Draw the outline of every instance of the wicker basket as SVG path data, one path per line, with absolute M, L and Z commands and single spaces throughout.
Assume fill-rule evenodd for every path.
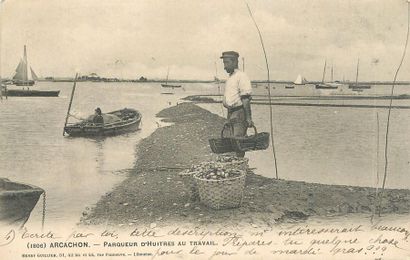
M 198 200 L 199 198 L 199 192 L 197 187 L 196 182 L 193 176 L 192 172 L 186 171 L 184 171 L 180 173 L 179 174 L 183 182 L 185 188 L 190 197 L 191 200 Z
M 245 183 L 246 176 L 245 172 L 241 171 L 241 175 L 237 177 L 217 180 L 212 180 L 199 178 L 194 175 L 195 180 L 199 191 L 200 201 L 204 204 L 211 208 L 216 209 L 220 209 L 235 208 L 240 206 L 242 202 Z
M 269 133 L 265 132 L 258 133 L 256 127 L 253 127 L 255 133 L 253 135 L 242 137 L 232 137 L 231 140 L 231 144 L 233 148 L 237 151 L 243 151 L 241 152 L 260 150 L 264 150 L 268 148 L 269 146 Z
M 234 152 L 236 150 L 234 146 L 232 146 L 232 143 L 231 138 L 227 137 L 224 137 L 224 131 L 229 127 L 233 127 L 229 124 L 225 124 L 221 132 L 221 137 L 219 138 L 208 139 L 212 152 L 219 154 L 224 153 Z

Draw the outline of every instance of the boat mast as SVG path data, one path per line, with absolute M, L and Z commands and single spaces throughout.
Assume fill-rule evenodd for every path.
M 242 70 L 244 73 L 245 69 L 245 64 L 244 57 L 242 57 L 242 64 L 243 68 Z
M 324 83 L 325 76 L 326 70 L 326 60 L 325 60 L 323 72 L 322 79 L 322 83 Z
M 356 79 L 355 85 L 357 88 L 358 84 L 358 79 L 359 65 L 359 57 L 357 63 Z
M 64 126 L 63 131 L 63 137 L 65 134 L 65 129 L 67 125 L 69 116 L 70 116 L 70 112 L 73 99 L 74 93 L 75 93 L 76 85 L 78 77 L 78 73 L 76 73 L 72 90 L 69 104 L 67 112 Z
M 24 45 L 24 55 L 23 60 L 24 58 L 23 74 L 23 79 L 24 81 L 28 81 L 28 77 L 27 62 L 28 62 L 27 60 L 27 56 L 26 45 Z
M 333 68 L 333 64 L 332 63 L 331 72 L 331 82 L 333 82 L 333 76 L 334 76 L 333 72 L 334 72 Z
M 168 65 L 167 72 L 166 81 L 165 85 L 167 85 L 169 73 L 169 67 Z

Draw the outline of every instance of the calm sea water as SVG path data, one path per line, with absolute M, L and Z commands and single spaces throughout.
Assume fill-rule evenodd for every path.
M 374 187 L 381 186 L 384 173 L 384 149 L 388 109 L 382 108 L 336 107 L 273 106 L 274 139 L 278 173 L 279 178 L 284 179 L 331 184 L 366 186 Z M 410 189 L 410 109 L 392 109 L 391 113 L 388 143 L 388 168 L 386 182 L 386 187 Z M 283 96 L 274 98 L 275 102 L 341 105 L 366 105 L 389 106 L 389 100 L 361 99 L 322 100 L 317 99 L 301 100 L 289 96 L 312 95 L 318 95 L 317 91 L 311 86 L 302 86 L 289 90 L 283 85 L 275 84 L 271 94 Z M 271 145 L 268 150 L 247 153 L 251 167 L 255 167 L 255 173 L 269 177 L 275 177 L 276 173 Z M 254 122 L 259 132 L 270 132 L 269 106 L 253 105 L 252 109 Z M 375 86 L 371 89 L 363 91 L 362 95 L 390 95 L 391 86 Z M 220 104 L 206 104 L 201 106 L 219 115 L 227 115 Z M 398 95 L 410 93 L 410 86 L 396 86 L 394 93 Z M 393 100 L 393 106 L 410 106 L 410 100 Z M 266 94 L 267 90 L 263 86 L 255 89 L 255 94 Z
M 138 141 L 150 135 L 158 126 L 165 125 L 154 115 L 164 108 L 176 104 L 181 97 L 194 94 L 218 94 L 218 86 L 214 84 L 183 84 L 183 88 L 172 90 L 173 95 L 162 95 L 159 83 L 98 83 L 84 82 L 78 83 L 71 113 L 78 117 L 84 117 L 92 113 L 97 105 L 105 112 L 127 107 L 139 109 L 143 115 L 141 130 L 133 133 L 98 140 L 86 138 L 62 137 L 63 126 L 73 83 L 60 83 L 40 82 L 34 87 L 38 89 L 61 89 L 60 97 L 48 98 L 10 97 L 0 103 L 0 176 L 13 180 L 36 185 L 46 190 L 47 196 L 46 223 L 77 223 L 83 210 L 97 202 L 100 197 L 124 179 L 128 169 L 133 166 Z M 384 163 L 384 139 L 387 113 L 387 109 L 281 106 L 273 106 L 274 136 L 278 166 L 279 178 L 333 184 L 341 184 L 365 186 L 381 185 Z M 389 161 L 387 187 L 396 188 L 410 188 L 410 109 L 394 109 L 391 115 Z M 250 160 L 250 166 L 256 168 L 256 173 L 273 178 L 275 174 L 271 150 L 247 153 Z M 269 106 L 253 105 L 253 119 L 259 131 L 269 131 Z M 293 102 L 341 104 L 369 104 L 388 105 L 388 100 L 300 100 Z M 317 94 L 313 88 L 306 87 L 302 89 L 286 90 L 283 85 L 276 85 L 271 94 L 286 96 L 309 94 Z M 41 199 L 32 214 L 28 225 L 41 223 Z M 201 107 L 223 116 L 227 114 L 220 104 L 205 104 Z M 385 86 L 376 86 L 369 94 L 389 94 L 389 88 Z M 403 94 L 410 91 L 405 86 L 397 86 L 396 93 Z M 255 94 L 266 94 L 266 89 L 262 86 L 255 89 Z M 410 105 L 410 100 L 397 100 L 393 104 Z M 379 133 L 377 130 L 379 116 Z
M 162 95 L 160 84 L 103 83 L 79 82 L 77 86 L 71 111 L 76 117 L 85 117 L 93 112 L 98 105 L 104 113 L 126 107 L 138 109 L 143 114 L 141 130 L 121 136 L 110 137 L 100 140 L 85 138 L 77 138 L 63 137 L 63 127 L 70 97 L 73 83 L 62 83 L 40 82 L 32 89 L 61 90 L 59 97 L 10 97 L 0 102 L 0 177 L 5 177 L 11 180 L 27 183 L 38 186 L 46 190 L 47 198 L 46 222 L 77 223 L 83 210 L 97 201 L 103 195 L 124 179 L 128 169 L 133 166 L 135 159 L 135 153 L 138 141 L 148 136 L 159 126 L 165 125 L 154 115 L 164 108 L 175 104 L 177 100 L 190 91 L 181 89 L 172 91 L 174 95 Z M 41 216 L 42 204 L 40 200 L 32 214 L 28 224 L 41 222 Z M 206 89 L 200 83 L 189 90 Z

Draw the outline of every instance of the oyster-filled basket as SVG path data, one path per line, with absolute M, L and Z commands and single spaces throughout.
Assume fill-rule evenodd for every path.
M 242 170 L 237 170 L 239 174 L 235 177 L 232 177 L 220 179 L 204 178 L 199 174 L 195 174 L 194 177 L 197 187 L 199 191 L 200 201 L 204 204 L 211 208 L 216 209 L 236 208 L 240 206 L 242 202 L 245 184 L 246 172 Z
M 228 155 L 219 155 L 217 158 L 216 162 L 223 165 L 223 168 L 228 169 L 238 169 L 247 172 L 249 165 L 248 166 L 249 159 L 245 158 L 241 158 L 236 156 Z

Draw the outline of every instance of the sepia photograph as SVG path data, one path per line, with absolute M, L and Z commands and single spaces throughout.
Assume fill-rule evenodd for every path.
M 229 0 L 217 1 L 179 0 L 0 0 L 0 259 L 11 259 L 340 259 L 410 259 L 410 33 L 410 0 Z

